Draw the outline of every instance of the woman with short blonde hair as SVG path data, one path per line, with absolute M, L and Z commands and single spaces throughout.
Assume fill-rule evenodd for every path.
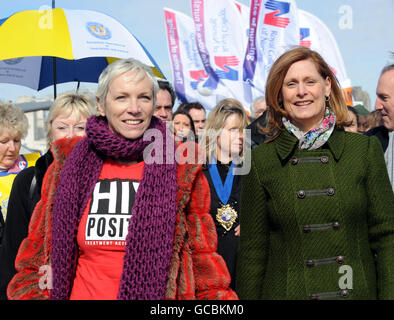
M 65 93 L 58 96 L 50 108 L 48 115 L 46 119 L 47 145 L 49 149 L 51 144 L 54 140 L 53 132 L 54 130 L 53 123 L 56 118 L 60 116 L 64 118 L 72 117 L 77 120 L 81 117 L 85 119 L 85 120 L 91 116 L 97 113 L 96 106 L 92 97 L 87 93 L 78 93 L 68 92 L 70 93 Z
M 179 165 L 175 162 L 175 143 L 163 144 L 162 141 L 174 141 L 164 122 L 154 116 L 156 82 L 149 67 L 134 59 L 118 60 L 107 66 L 100 77 L 97 91 L 99 115 L 90 117 L 86 126 L 86 137 L 81 140 L 66 141 L 61 149 L 67 160 L 47 169 L 51 178 L 46 189 L 48 210 L 36 205 L 28 236 L 22 243 L 16 259 L 17 273 L 8 286 L 9 299 L 100 300 L 219 299 L 237 299 L 236 293 L 228 288 L 230 281 L 224 261 L 216 252 L 212 220 L 208 212 L 209 196 L 201 164 Z M 163 158 L 157 161 L 147 161 L 145 151 L 153 142 L 144 135 L 149 130 L 156 132 L 163 138 L 160 142 Z M 52 286 L 40 286 L 41 265 L 51 266 Z

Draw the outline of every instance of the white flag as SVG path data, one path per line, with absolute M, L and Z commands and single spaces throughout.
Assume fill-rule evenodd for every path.
M 208 78 L 201 60 L 196 44 L 195 34 L 193 20 L 185 14 L 166 8 L 164 8 L 169 54 L 173 72 L 174 86 L 178 99 L 182 102 L 193 102 L 198 101 L 208 110 L 213 109 L 216 104 L 216 96 L 208 89 L 204 90 L 201 86 Z
M 299 28 L 296 4 L 294 0 L 283 1 L 271 0 L 252 0 L 250 8 L 250 24 L 248 44 L 244 62 L 244 81 L 250 82 L 254 86 L 253 95 L 254 98 L 261 95 L 265 95 L 265 85 L 270 69 L 277 58 L 286 51 L 299 45 Z
M 231 97 L 236 99 L 248 109 L 250 101 L 245 98 L 243 84 L 243 74 L 242 62 L 245 52 L 247 40 L 244 30 L 241 15 L 233 0 L 191 0 L 192 12 L 196 32 L 197 46 L 199 50 L 202 61 L 209 78 L 203 85 L 204 88 L 208 88 L 216 92 L 224 97 Z
M 299 9 L 298 9 L 300 29 L 300 46 L 308 47 L 318 52 L 329 65 L 339 81 L 342 88 L 347 88 L 351 86 L 350 79 L 348 79 L 343 60 L 336 41 L 333 35 L 326 25 L 318 18 L 310 13 Z
M 242 26 L 244 31 L 243 32 L 247 40 L 249 33 L 249 26 L 250 10 L 249 6 L 248 6 L 237 1 L 234 1 L 236 6 L 239 11 L 241 16 Z M 245 45 L 245 49 L 246 51 L 246 47 Z

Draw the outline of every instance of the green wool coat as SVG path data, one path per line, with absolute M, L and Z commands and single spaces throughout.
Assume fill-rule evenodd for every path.
M 335 129 L 326 144 L 317 150 L 298 150 L 298 139 L 285 130 L 272 142 L 263 144 L 252 150 L 250 173 L 242 178 L 240 221 L 242 231 L 239 243 L 236 292 L 241 299 L 394 299 L 394 196 L 389 180 L 381 146 L 378 139 Z

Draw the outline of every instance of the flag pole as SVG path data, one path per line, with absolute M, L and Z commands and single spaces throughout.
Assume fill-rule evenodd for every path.
M 53 69 L 54 85 L 54 100 L 55 100 L 57 96 L 56 79 L 56 57 L 53 57 Z M 56 8 L 55 7 L 55 0 L 52 0 L 52 9 Z

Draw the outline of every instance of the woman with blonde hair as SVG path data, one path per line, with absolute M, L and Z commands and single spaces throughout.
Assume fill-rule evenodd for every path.
M 263 131 L 271 137 L 252 151 L 251 171 L 242 181 L 240 225 L 242 229 L 238 254 L 237 279 L 236 291 L 241 299 L 394 299 L 394 196 L 388 177 L 381 146 L 376 138 L 344 131 L 342 127 L 348 121 L 347 109 L 341 90 L 331 69 L 318 53 L 307 48 L 297 48 L 286 52 L 275 61 L 267 78 L 266 91 L 268 110 L 268 127 Z
M 18 175 L 13 184 L 10 196 L 8 215 L 3 244 L 0 253 L 0 299 L 6 299 L 6 291 L 8 283 L 16 272 L 15 267 L 15 258 L 22 240 L 27 236 L 30 219 L 34 208 L 41 198 L 41 190 L 43 186 L 44 176 L 48 168 L 59 155 L 52 147 L 53 142 L 65 138 L 70 138 L 74 136 L 83 136 L 85 133 L 85 128 L 87 119 L 96 112 L 94 100 L 87 94 L 81 93 L 65 93 L 57 97 L 50 108 L 46 121 L 47 141 L 48 151 L 41 157 L 37 161 L 35 165 L 24 170 Z
M 208 212 L 209 204 L 208 184 L 202 172 L 202 165 L 178 165 L 175 161 L 175 144 L 164 122 L 153 115 L 159 85 L 149 67 L 135 59 L 122 59 L 109 64 L 100 76 L 96 93 L 99 115 L 88 118 L 86 129 L 86 137 L 73 140 L 62 149 L 67 156 L 66 162 L 48 169 L 49 178 L 46 193 L 48 210 L 34 210 L 28 237 L 23 241 L 16 259 L 17 273 L 9 284 L 7 293 L 10 299 L 96 300 L 226 299 L 237 299 L 237 295 L 228 288 L 230 280 L 224 261 L 217 253 L 213 222 Z M 43 282 L 40 268 L 44 264 L 50 272 L 52 281 Z M 144 151 L 154 143 L 163 149 L 156 148 L 154 162 Z
M 244 131 L 249 123 L 248 117 L 242 105 L 235 99 L 228 98 L 220 101 L 208 116 L 200 144 L 205 150 L 206 157 L 207 162 L 203 171 L 209 183 L 211 200 L 210 213 L 215 223 L 218 240 L 218 253 L 224 258 L 231 277 L 231 287 L 235 288 L 235 277 L 238 241 L 240 230 L 238 215 L 239 213 L 239 202 L 241 186 L 241 178 L 236 169 L 242 165 L 244 141 L 245 137 Z

